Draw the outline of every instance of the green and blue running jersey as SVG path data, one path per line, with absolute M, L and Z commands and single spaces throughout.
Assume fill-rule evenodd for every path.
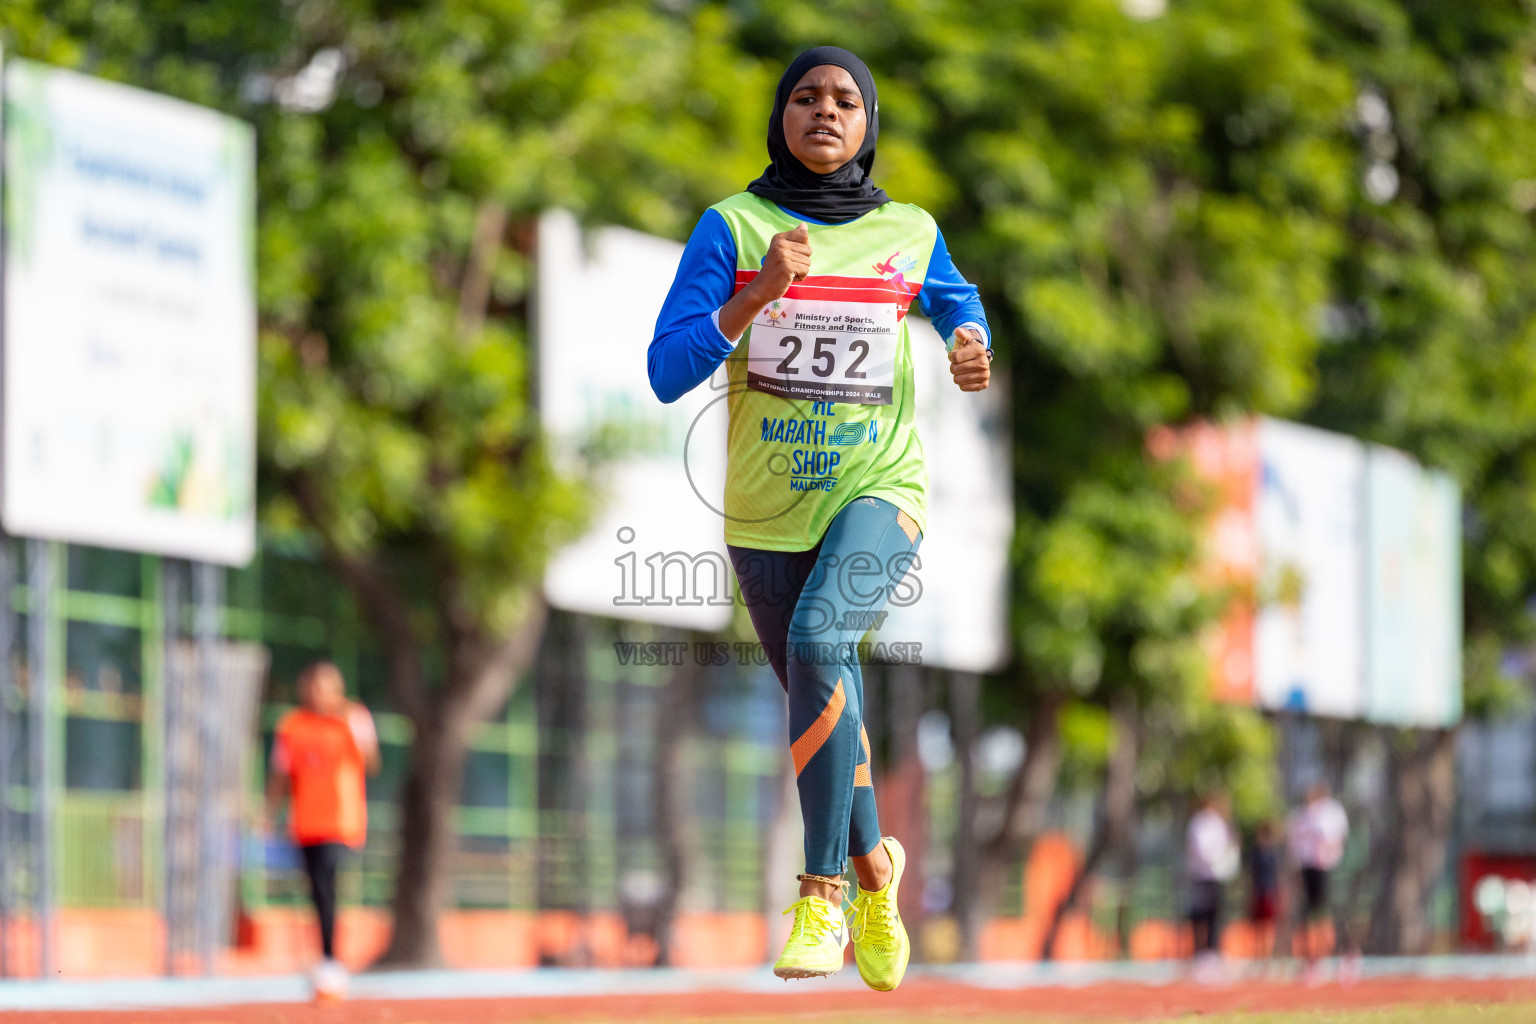
M 927 474 L 923 446 L 916 432 L 911 345 L 906 316 L 915 301 L 946 339 L 960 326 L 974 326 L 990 338 L 976 290 L 956 272 L 933 219 L 919 207 L 890 202 L 844 225 L 820 225 L 746 192 L 712 206 L 690 240 L 649 349 L 652 389 L 669 402 L 706 380 L 723 359 L 730 380 L 725 540 L 734 546 L 796 552 L 816 545 L 839 510 L 866 495 L 887 500 L 925 528 Z M 737 343 L 722 337 L 713 314 L 758 273 L 772 237 L 803 222 L 808 226 L 812 274 L 762 311 Z

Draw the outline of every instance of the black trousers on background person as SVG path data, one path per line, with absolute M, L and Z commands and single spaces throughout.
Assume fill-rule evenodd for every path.
M 340 843 L 321 843 L 299 847 L 310 884 L 312 899 L 318 915 L 323 955 L 327 959 L 334 959 L 334 936 L 337 898 L 336 885 L 338 869 L 349 847 Z
M 1197 954 L 1219 951 L 1223 886 L 1221 882 L 1213 880 L 1195 881 L 1192 888 L 1189 917 L 1193 928 L 1194 949 Z

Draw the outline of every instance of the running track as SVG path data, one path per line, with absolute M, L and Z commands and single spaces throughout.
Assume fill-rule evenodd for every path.
M 847 1013 L 862 1021 L 893 1018 L 1008 1021 L 1146 1021 L 1217 1012 L 1366 1009 L 1411 1004 L 1529 1002 L 1536 1021 L 1536 967 L 1502 957 L 1457 975 L 1410 962 L 1367 963 L 1367 977 L 1348 988 L 1333 983 L 1310 988 L 1289 982 L 1250 980 L 1219 987 L 1198 986 L 1173 977 L 1171 966 L 1162 980 L 1106 980 L 1103 973 L 1041 975 L 1038 971 L 973 968 L 923 972 L 891 994 L 872 993 L 858 984 L 855 971 L 827 982 L 782 983 L 761 972 L 723 976 L 689 979 L 681 973 L 649 972 L 530 972 L 523 975 L 384 975 L 359 978 L 356 988 L 365 996 L 338 1006 L 320 1007 L 289 1001 L 250 1002 L 243 1005 L 185 1005 L 175 1009 L 149 1009 L 149 988 L 116 1000 L 109 982 L 0 985 L 0 1009 L 39 1004 L 37 992 L 82 993 L 73 1000 L 97 1006 L 139 1004 L 139 1009 L 11 1009 L 1 1015 L 7 1024 L 332 1024 L 499 1024 L 566 1021 L 686 1021 L 691 1018 L 737 1018 L 761 1021 L 829 1020 L 828 1015 Z M 562 993 L 455 998 L 399 996 L 415 990 L 439 993 L 457 977 L 464 993 L 502 986 Z M 280 1000 L 299 990 L 297 979 L 270 979 L 272 988 L 251 998 Z M 150 982 L 162 986 L 182 986 L 182 994 L 217 982 Z M 698 991 L 677 990 L 690 979 L 705 983 Z M 175 999 L 182 1004 L 200 1002 L 196 997 Z

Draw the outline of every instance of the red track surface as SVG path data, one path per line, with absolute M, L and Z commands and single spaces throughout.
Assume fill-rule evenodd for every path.
M 782 994 L 703 992 L 684 995 L 455 1000 L 359 1001 L 328 1007 L 269 1005 L 171 1010 L 6 1013 L 6 1024 L 281 1024 L 504 1024 L 543 1021 L 684 1021 L 696 1018 L 821 1019 L 844 1013 L 865 1021 L 888 1015 L 899 1018 L 1019 1020 L 1144 1021 L 1218 1012 L 1367 1009 L 1409 1004 L 1482 1003 L 1536 1000 L 1536 981 L 1395 978 L 1367 980 L 1348 988 L 1331 985 L 1314 988 L 1267 982 L 1246 982 L 1216 989 L 1183 983 L 1156 987 L 1121 983 L 1079 988 L 1033 988 L 998 992 L 924 979 L 913 980 L 891 995 L 842 990 L 817 993 L 810 982 Z

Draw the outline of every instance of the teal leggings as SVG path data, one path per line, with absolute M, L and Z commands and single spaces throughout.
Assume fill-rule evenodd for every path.
M 818 546 L 806 551 L 782 552 L 729 546 L 742 595 L 769 660 L 788 696 L 790 741 L 804 825 L 806 873 L 833 877 L 843 875 L 850 850 L 855 857 L 870 854 L 881 840 L 872 780 L 867 734 L 863 726 L 864 698 L 857 643 L 877 622 L 890 597 L 914 563 L 921 536 L 914 521 L 886 500 L 866 496 L 854 500 L 835 516 Z

